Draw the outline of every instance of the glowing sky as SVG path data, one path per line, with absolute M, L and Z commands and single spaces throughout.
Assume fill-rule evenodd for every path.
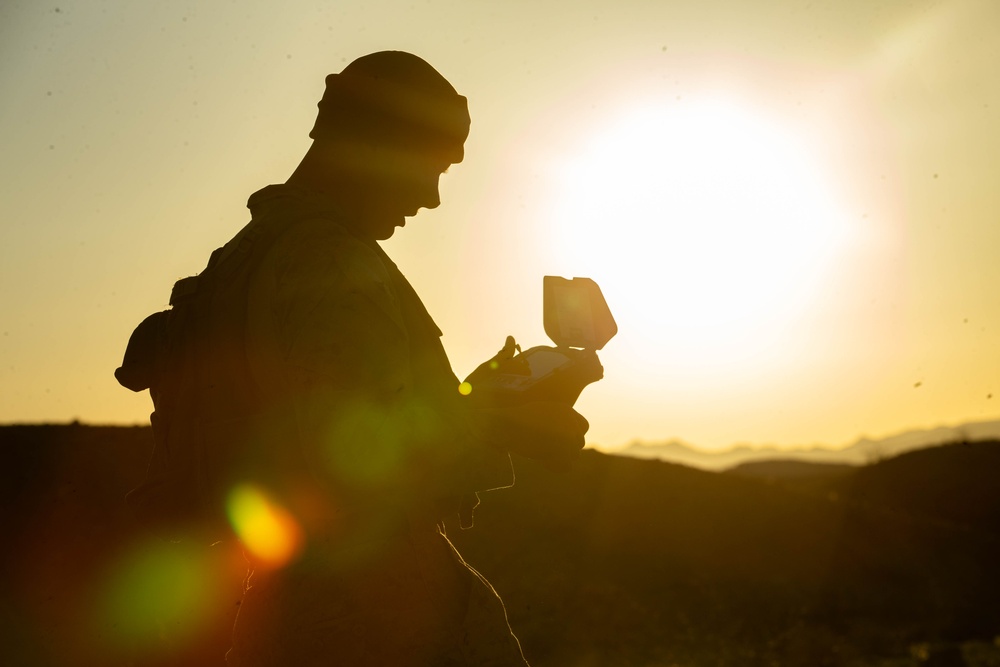
M 411 50 L 436 66 L 469 100 L 474 123 L 464 161 L 443 178 L 443 207 L 417 216 L 386 245 L 438 321 L 459 376 L 499 349 L 509 332 L 525 345 L 542 344 L 541 275 L 592 276 L 603 286 L 621 331 L 602 353 L 607 379 L 587 390 L 577 406 L 591 420 L 590 442 L 614 448 L 631 440 L 679 438 L 709 448 L 740 442 L 835 445 L 912 428 L 1000 417 L 1000 89 L 1000 4 L 991 0 L 942 2 L 662 1 L 354 2 L 126 2 L 122 0 L 6 0 L 0 7 L 0 197 L 4 212 L 0 272 L 0 422 L 67 421 L 135 423 L 149 415 L 149 397 L 122 390 L 112 377 L 132 327 L 147 314 L 164 307 L 173 281 L 202 269 L 208 254 L 245 224 L 248 194 L 287 177 L 305 150 L 324 76 L 364 53 L 385 49 Z

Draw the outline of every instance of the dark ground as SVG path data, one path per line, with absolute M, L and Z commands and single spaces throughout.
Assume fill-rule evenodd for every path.
M 586 451 L 572 473 L 552 474 L 520 460 L 514 489 L 485 494 L 472 531 L 449 526 L 449 535 L 469 561 L 488 577 L 506 601 L 510 621 L 534 667 L 768 665 L 927 665 L 1000 665 L 1000 442 L 958 443 L 909 453 L 862 468 L 756 464 L 722 474 Z M 206 553 L 157 542 L 133 524 L 122 496 L 141 479 L 151 445 L 149 428 L 66 426 L 0 427 L 2 524 L 9 541 L 3 556 L 0 595 L 0 663 L 15 665 L 109 665 L 208 664 L 199 657 L 225 641 L 225 628 L 238 606 L 243 568 L 237 550 L 223 546 Z M 114 595 L 123 574 L 153 548 L 163 570 L 196 558 L 210 576 L 191 584 L 207 603 L 184 640 L 184 619 L 133 605 L 124 617 Z M 178 582 L 144 579 L 141 588 L 150 599 L 170 597 Z

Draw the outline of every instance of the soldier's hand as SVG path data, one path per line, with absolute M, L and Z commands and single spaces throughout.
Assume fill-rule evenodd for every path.
M 537 460 L 553 470 L 566 470 L 578 456 L 585 444 L 584 437 L 590 425 L 585 418 L 565 403 L 536 401 L 505 408 L 495 411 L 497 423 L 501 430 L 504 444 L 509 451 Z
M 465 379 L 474 384 L 494 373 L 502 373 L 530 375 L 530 369 L 522 357 L 515 356 L 522 351 L 513 336 L 508 335 L 502 348 L 492 358 L 481 364 Z

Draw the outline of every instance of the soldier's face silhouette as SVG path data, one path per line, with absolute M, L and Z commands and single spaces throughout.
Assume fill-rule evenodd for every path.
M 440 205 L 439 181 L 442 174 L 447 170 L 451 163 L 438 152 L 430 150 L 399 150 L 382 147 L 373 151 L 371 164 L 365 169 L 368 182 L 365 214 L 367 231 L 377 240 L 385 240 L 392 236 L 396 228 L 404 226 L 406 218 L 416 215 L 420 209 L 434 209 Z
M 450 165 L 464 159 L 463 145 L 469 132 L 470 120 L 466 98 L 458 94 L 449 82 L 427 62 L 412 54 L 396 51 L 383 51 L 363 56 L 350 63 L 342 72 L 328 75 L 315 124 L 310 134 L 325 157 L 322 161 L 334 179 L 340 202 L 350 216 L 357 231 L 369 238 L 386 239 L 422 208 L 433 209 L 440 204 L 438 182 L 441 175 Z

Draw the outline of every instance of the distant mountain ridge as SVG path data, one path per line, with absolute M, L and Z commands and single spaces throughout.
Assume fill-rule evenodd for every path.
M 707 451 L 677 440 L 661 443 L 647 443 L 636 441 L 623 448 L 609 453 L 643 459 L 656 459 L 714 471 L 725 470 L 745 463 L 772 460 L 781 460 L 861 466 L 906 452 L 950 443 L 1000 439 L 1000 420 L 991 420 L 906 432 L 880 439 L 861 438 L 850 446 L 838 449 L 826 446 L 783 448 L 772 446 L 760 446 L 740 445 L 720 451 Z

